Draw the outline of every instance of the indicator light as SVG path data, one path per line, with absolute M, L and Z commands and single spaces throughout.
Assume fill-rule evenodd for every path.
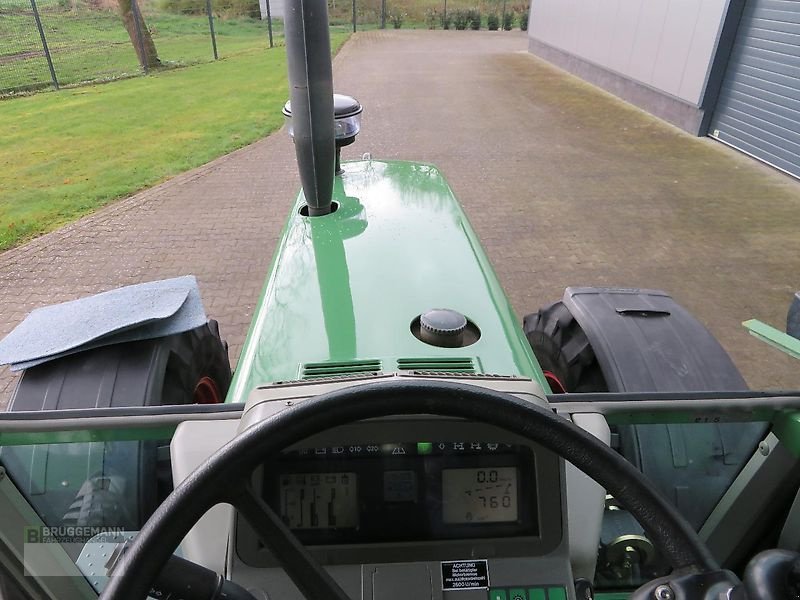
M 417 454 L 424 455 L 432 453 L 433 449 L 433 444 L 429 442 L 417 442 Z

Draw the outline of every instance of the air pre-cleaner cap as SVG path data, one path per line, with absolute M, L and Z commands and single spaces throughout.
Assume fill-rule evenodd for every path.
M 463 334 L 467 326 L 467 320 L 465 316 L 455 310 L 447 309 L 432 309 L 420 314 L 420 336 L 423 341 L 432 345 L 443 347 L 458 347 L 462 345 Z

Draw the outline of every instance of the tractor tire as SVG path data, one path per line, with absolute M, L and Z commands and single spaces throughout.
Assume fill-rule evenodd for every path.
M 186 332 L 160 338 L 101 347 L 52 361 L 25 370 L 9 406 L 9 411 L 30 411 L 138 406 L 180 405 L 223 402 L 232 378 L 226 344 L 222 341 L 216 321 L 210 320 L 207 324 Z M 111 526 L 134 530 L 139 528 L 172 489 L 168 440 L 71 443 L 68 452 L 58 445 L 21 446 L 4 448 L 0 457 L 8 473 L 48 525 Z M 29 467 L 34 456 L 46 466 L 45 473 L 34 474 Z
M 554 392 L 560 391 L 571 393 L 606 392 L 608 389 L 596 357 L 583 330 L 562 301 L 557 301 L 535 313 L 525 316 L 523 320 L 523 329 L 535 356 L 546 376 L 551 373 L 561 385 L 561 390 L 551 384 Z
M 171 348 L 171 354 L 166 367 L 161 396 L 154 399 L 158 405 L 197 404 L 211 404 L 224 402 L 232 378 L 228 355 L 228 345 L 221 338 L 217 321 L 210 319 L 206 326 L 192 330 L 181 336 Z
M 9 405 L 9 411 L 27 411 L 136 406 L 178 405 L 195 403 L 203 399 L 195 395 L 198 384 L 205 378 L 212 381 L 218 390 L 217 396 L 206 398 L 206 402 L 222 402 L 232 379 L 227 353 L 227 346 L 221 339 L 217 322 L 211 320 L 206 324 L 186 332 L 159 338 L 105 346 L 89 350 L 44 363 L 24 371 Z

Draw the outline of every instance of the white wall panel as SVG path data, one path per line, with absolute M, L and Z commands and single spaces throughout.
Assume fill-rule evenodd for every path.
M 700 103 L 729 0 L 532 0 L 531 12 L 530 37 L 568 53 L 696 105 Z
M 658 89 L 662 89 L 675 96 L 679 96 L 681 84 L 687 65 L 687 59 L 692 40 L 696 34 L 700 3 L 695 0 L 670 0 L 664 19 L 664 24 L 652 75 L 651 84 Z
M 679 92 L 679 97 L 693 97 L 702 98 L 711 65 L 711 58 L 716 53 L 717 38 L 712 36 L 695 34 L 692 39 Z M 701 4 L 696 28 L 696 32 L 720 30 L 720 15 L 726 14 L 730 0 L 704 0 Z
M 620 0 L 617 7 L 617 12 L 615 16 L 615 28 L 611 45 L 610 56 L 607 67 L 619 73 L 627 73 L 632 59 L 636 33 L 643 5 L 642 0 Z
M 636 33 L 633 52 L 628 73 L 625 74 L 645 83 L 652 85 L 653 73 L 660 45 L 662 41 L 662 35 L 665 23 L 665 19 L 669 5 L 669 0 L 643 0 L 644 3 Z
M 284 19 L 284 4 L 285 0 L 269 0 L 270 4 L 270 15 L 274 18 Z M 267 18 L 267 0 L 259 0 L 260 11 L 262 20 Z

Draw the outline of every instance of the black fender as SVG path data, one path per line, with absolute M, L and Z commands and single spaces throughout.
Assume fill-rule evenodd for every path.
M 741 391 L 749 388 L 725 350 L 705 327 L 667 293 L 658 290 L 579 287 L 566 288 L 562 301 L 586 336 L 610 392 L 664 392 Z M 618 427 L 621 453 L 648 476 L 696 528 L 702 524 L 766 434 L 767 425 L 760 423 L 709 423 L 705 424 L 678 424 L 628 425 Z
M 727 353 L 708 330 L 665 292 L 655 290 L 578 287 L 570 287 L 564 292 L 563 301 L 586 335 L 597 359 L 610 392 L 632 392 L 725 391 L 748 390 L 747 385 Z

